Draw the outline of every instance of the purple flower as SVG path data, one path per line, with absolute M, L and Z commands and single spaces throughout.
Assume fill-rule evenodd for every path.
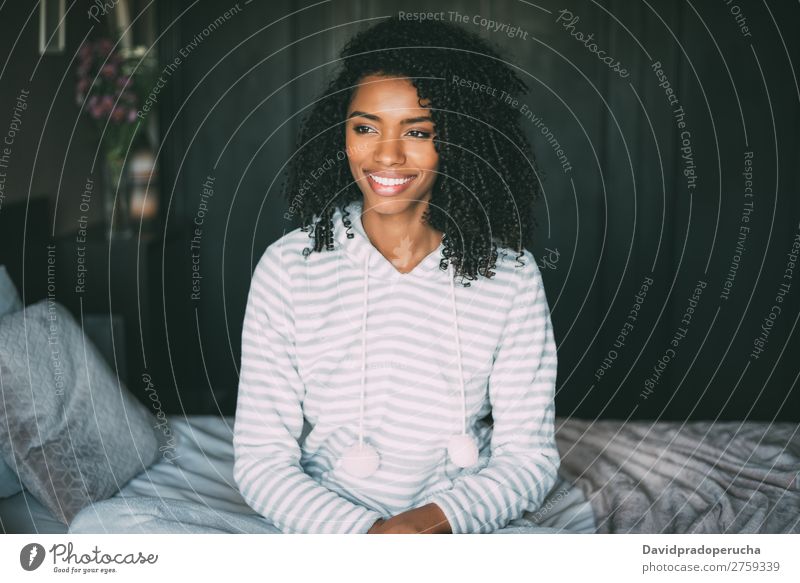
M 112 110 L 113 106 L 113 98 L 108 95 L 104 95 L 101 99 L 99 105 L 99 109 L 101 113 L 101 116 L 105 116 Z
M 102 68 L 100 73 L 109 79 L 113 79 L 117 74 L 117 65 L 112 63 L 106 63 Z
M 99 38 L 81 45 L 78 54 L 79 58 L 76 64 L 75 97 L 79 107 L 85 102 L 86 115 L 97 121 L 107 120 L 116 126 L 115 135 L 120 132 L 120 126 L 124 127 L 137 122 L 139 97 L 136 86 L 127 66 L 128 61 L 121 52 L 114 49 L 113 39 Z M 118 136 L 111 139 L 117 140 Z
M 97 103 L 93 104 L 90 104 L 88 108 L 89 113 L 92 118 L 97 120 L 102 119 L 103 115 L 102 107 Z
M 107 38 L 103 38 L 96 42 L 96 49 L 101 55 L 106 56 L 110 53 L 113 47 L 113 43 Z

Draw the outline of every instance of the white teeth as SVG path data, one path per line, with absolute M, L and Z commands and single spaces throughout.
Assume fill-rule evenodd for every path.
M 386 178 L 374 175 L 370 175 L 372 179 L 379 184 L 386 186 L 394 186 L 406 183 L 412 180 L 415 176 L 410 176 L 406 178 L 402 179 Z

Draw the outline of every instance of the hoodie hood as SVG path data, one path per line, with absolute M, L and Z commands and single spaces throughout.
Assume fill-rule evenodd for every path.
M 348 230 L 342 221 L 343 214 L 338 207 L 332 217 L 335 233 L 336 248 L 341 249 L 352 264 L 360 269 L 364 269 L 365 263 L 370 276 L 382 279 L 393 280 L 423 278 L 439 278 L 446 280 L 451 272 L 439 270 L 439 266 L 444 246 L 443 242 L 427 256 L 409 273 L 400 273 L 394 265 L 380 253 L 370 240 L 365 231 L 361 220 L 363 203 L 355 200 L 344 207 L 348 210 L 351 223 L 349 231 L 353 235 L 352 239 L 347 237 Z

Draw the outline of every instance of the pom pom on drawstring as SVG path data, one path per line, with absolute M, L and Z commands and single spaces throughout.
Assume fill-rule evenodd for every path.
M 376 449 L 372 446 L 368 444 L 359 445 L 359 443 L 354 443 L 343 455 L 341 459 L 342 468 L 349 474 L 358 478 L 365 478 L 375 473 L 379 465 L 380 461 L 379 455 Z
M 448 447 L 448 453 L 451 460 L 457 467 L 465 468 L 473 466 L 477 463 L 479 455 L 478 449 L 475 441 L 471 436 L 464 434 L 456 434 L 451 437 Z

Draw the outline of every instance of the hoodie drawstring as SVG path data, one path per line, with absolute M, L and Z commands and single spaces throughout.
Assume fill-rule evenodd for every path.
M 341 462 L 344 470 L 355 477 L 365 478 L 375 473 L 380 464 L 380 457 L 377 451 L 372 445 L 364 443 L 364 433 L 363 429 L 365 394 L 366 366 L 366 328 L 368 305 L 369 254 L 367 254 L 364 264 L 364 279 L 362 325 L 361 333 L 362 339 L 362 356 L 358 442 L 352 446 L 342 455 Z M 462 359 L 456 306 L 455 285 L 455 269 L 451 263 L 450 289 L 453 314 L 454 335 L 456 342 L 461 398 L 462 433 L 451 436 L 448 446 L 448 453 L 451 460 L 457 467 L 471 467 L 477 463 L 479 454 L 475 439 L 466 434 L 466 395 L 462 364 Z

